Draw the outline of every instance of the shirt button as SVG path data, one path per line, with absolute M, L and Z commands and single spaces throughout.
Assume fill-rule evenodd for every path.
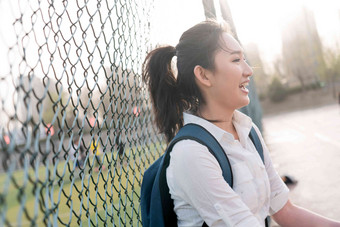
M 222 208 L 220 204 L 216 204 L 215 207 L 217 210 L 221 210 Z

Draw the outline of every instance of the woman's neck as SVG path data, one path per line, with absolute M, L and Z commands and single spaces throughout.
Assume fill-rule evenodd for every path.
M 197 115 L 202 118 L 212 123 L 218 127 L 232 134 L 237 141 L 238 139 L 238 135 L 236 130 L 233 124 L 233 118 L 234 110 L 230 111 L 226 110 L 217 111 L 209 111 L 212 109 L 202 107 L 197 111 Z

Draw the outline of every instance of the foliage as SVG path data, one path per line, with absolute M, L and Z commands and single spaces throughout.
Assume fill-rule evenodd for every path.
M 287 90 L 286 89 L 283 85 L 278 77 L 274 77 L 270 84 L 268 88 L 268 95 L 271 101 L 274 102 L 278 102 L 282 101 L 286 98 L 287 94 Z
M 340 78 L 340 49 L 338 45 L 335 47 L 326 49 L 324 53 L 327 65 L 327 69 L 325 78 L 327 83 L 331 85 L 333 96 L 335 98 L 337 94 L 336 95 L 337 92 L 335 86 L 335 85 Z
M 314 83 L 313 83 L 306 85 L 304 89 L 300 86 L 297 86 L 286 88 L 287 95 L 290 95 L 299 93 L 304 91 L 305 90 L 315 90 L 321 88 L 322 88 L 323 84 L 324 83 L 318 82 Z

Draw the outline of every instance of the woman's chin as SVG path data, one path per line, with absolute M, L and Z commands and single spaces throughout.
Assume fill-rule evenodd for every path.
M 242 103 L 242 105 L 240 102 L 240 107 L 238 109 L 242 108 L 248 105 L 249 105 L 250 101 L 249 97 L 247 97 Z

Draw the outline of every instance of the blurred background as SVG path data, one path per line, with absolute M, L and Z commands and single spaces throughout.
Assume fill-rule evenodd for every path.
M 155 128 L 147 90 L 141 79 L 141 66 L 148 51 L 158 45 L 169 44 L 175 46 L 184 31 L 195 24 L 208 18 L 227 21 L 243 47 L 248 61 L 255 71 L 250 84 L 250 105 L 240 110 L 250 116 L 262 131 L 278 173 L 296 180 L 297 184 L 291 185 L 291 199 L 296 203 L 328 217 L 340 220 L 340 210 L 336 205 L 340 200 L 340 173 L 339 169 L 340 157 L 340 2 L 335 0 L 281 0 L 185 0 L 139 0 L 119 1 L 97 0 L 54 1 L 20 0 L 16 1 L 4 0 L 0 3 L 0 213 L 0 226 L 34 226 L 38 225 L 93 226 L 111 225 L 124 226 L 141 226 L 139 195 L 143 173 L 155 159 L 161 155 L 167 144 Z
M 264 113 L 270 113 L 274 111 L 267 100 L 272 103 L 283 102 L 291 95 L 303 92 L 305 96 L 313 96 L 313 102 L 333 102 L 338 99 L 340 68 L 339 64 L 340 16 L 340 2 L 333 0 L 322 1 L 318 0 L 307 1 L 299 0 L 278 1 L 262 0 L 252 1 L 243 0 L 237 1 L 229 0 L 228 3 L 236 33 L 246 53 L 248 61 L 254 68 L 254 77 L 257 92 L 264 106 Z M 154 25 L 156 33 L 154 39 L 161 43 L 177 44 L 181 32 L 192 25 L 203 19 L 202 15 L 193 13 L 204 10 L 199 4 L 194 5 L 188 1 L 184 3 L 175 1 L 170 3 L 160 1 L 156 5 L 156 16 L 158 23 Z M 175 11 L 177 15 L 188 14 L 187 20 L 183 21 L 179 16 L 169 21 Z M 223 15 L 216 9 L 216 17 L 222 19 Z M 322 89 L 324 92 L 307 93 L 309 91 Z M 298 104 L 290 103 L 290 108 L 299 106 Z M 332 94 L 327 94 L 328 99 L 324 97 L 326 90 Z M 314 104 L 301 102 L 300 105 Z M 274 105 L 275 109 L 280 108 L 280 105 Z M 317 98 L 325 98 L 322 100 L 314 100 Z M 216 3 L 216 8 L 220 6 Z

